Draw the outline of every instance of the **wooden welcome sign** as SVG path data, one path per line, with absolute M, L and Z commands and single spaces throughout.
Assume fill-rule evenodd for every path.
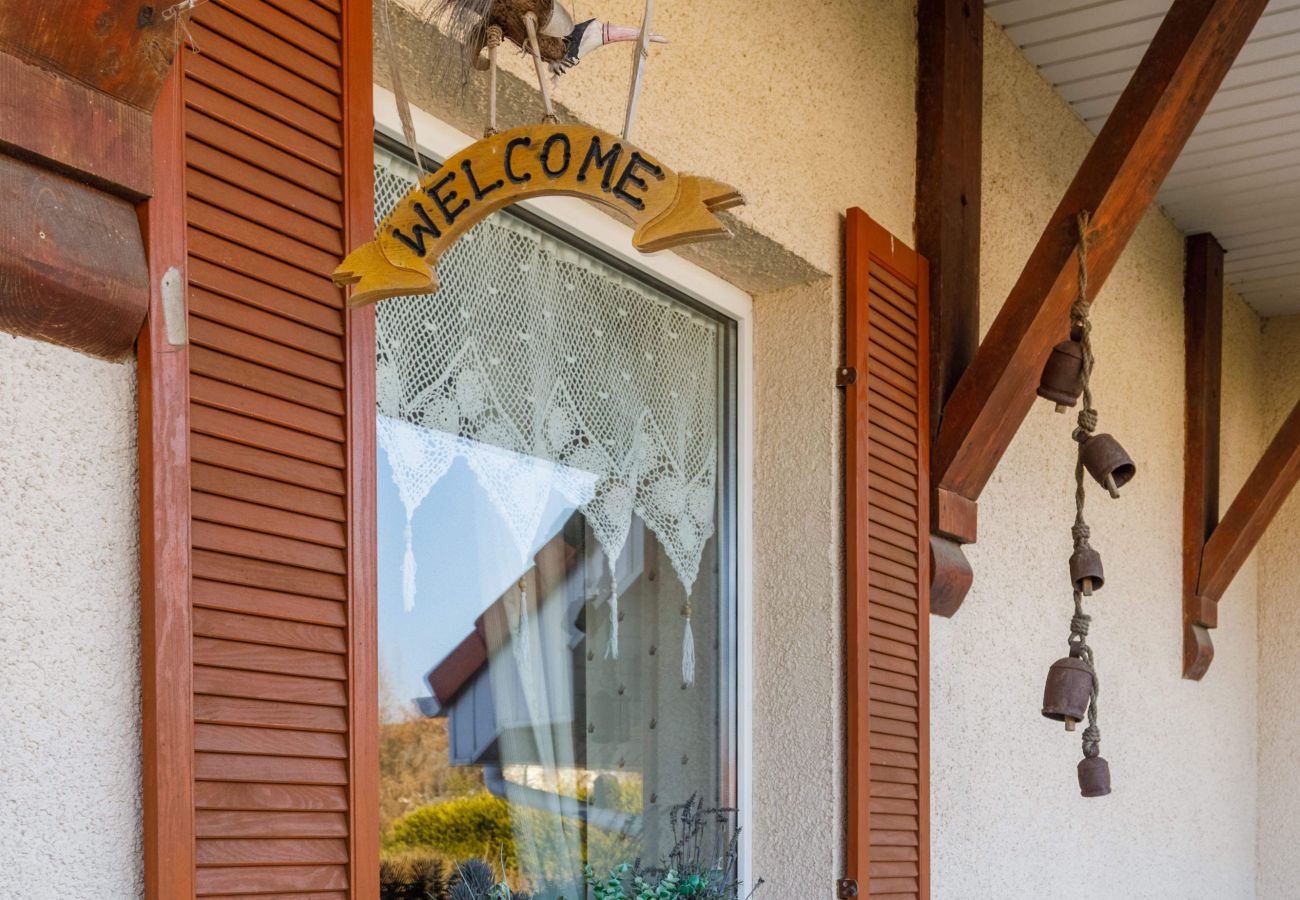
M 654 158 L 614 135 L 585 126 L 552 124 L 522 127 L 485 138 L 449 159 L 440 169 L 423 177 L 379 226 L 375 239 L 350 253 L 332 276 L 338 286 L 356 285 L 349 302 L 355 307 L 393 296 L 434 292 L 438 286 L 433 268 L 440 256 L 463 234 L 494 211 L 528 198 L 556 195 L 580 196 L 614 208 L 636 226 L 632 244 L 642 252 L 652 252 L 695 241 L 731 236 L 714 212 L 743 204 L 744 199 L 734 188 L 711 179 L 675 173 Z

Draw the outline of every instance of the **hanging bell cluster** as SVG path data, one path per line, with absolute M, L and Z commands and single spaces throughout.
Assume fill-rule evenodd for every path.
M 1096 433 L 1098 414 L 1094 407 L 1090 385 L 1093 366 L 1087 285 L 1087 216 L 1086 212 L 1079 217 L 1079 294 L 1071 309 L 1072 325 L 1070 339 L 1055 346 L 1042 373 L 1038 395 L 1054 402 L 1058 413 L 1083 401 L 1072 437 L 1077 444 L 1076 479 L 1076 515 L 1072 528 L 1073 552 L 1068 562 L 1075 609 L 1070 624 L 1069 655 L 1051 664 L 1043 694 L 1042 715 L 1073 732 L 1080 723 L 1087 722 L 1082 737 L 1083 758 L 1078 767 L 1079 786 L 1083 797 L 1098 797 L 1111 793 L 1109 765 L 1100 755 L 1100 729 L 1098 725 L 1099 680 L 1092 649 L 1087 642 L 1091 616 L 1084 612 L 1082 598 L 1090 598 L 1106 584 L 1101 555 L 1090 545 L 1091 531 L 1084 517 L 1085 471 L 1115 499 L 1136 474 L 1136 465 L 1112 435 Z

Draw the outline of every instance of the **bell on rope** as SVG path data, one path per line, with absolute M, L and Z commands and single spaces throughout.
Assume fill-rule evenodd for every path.
M 1089 437 L 1083 445 L 1081 452 L 1081 458 L 1084 466 L 1098 483 L 1107 489 L 1112 498 L 1119 498 L 1119 489 L 1131 481 L 1136 472 L 1135 464 L 1113 435 L 1103 433 Z
M 1053 401 L 1056 405 L 1056 412 L 1063 413 L 1067 407 L 1074 407 L 1084 388 L 1083 370 L 1084 366 L 1084 356 L 1081 343 L 1075 339 L 1058 343 L 1053 349 L 1043 369 L 1037 393 L 1040 397 Z
M 1093 686 L 1093 670 L 1087 662 L 1074 656 L 1070 656 L 1055 661 L 1050 668 L 1045 687 L 1042 710 L 1042 715 L 1047 718 L 1064 723 L 1067 731 L 1074 731 L 1076 725 L 1086 717 Z
M 1098 552 L 1090 547 L 1085 546 L 1076 550 L 1069 560 L 1070 575 L 1076 590 L 1080 592 L 1085 596 L 1091 596 L 1095 590 L 1100 590 L 1104 583 L 1104 575 L 1101 557 Z
M 1108 795 L 1111 791 L 1111 782 L 1108 762 L 1100 756 L 1085 757 L 1078 765 L 1078 778 L 1082 797 L 1099 797 Z

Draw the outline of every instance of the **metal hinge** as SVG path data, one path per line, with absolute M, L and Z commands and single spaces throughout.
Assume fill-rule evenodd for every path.
M 836 387 L 843 388 L 855 384 L 857 380 L 857 372 L 856 368 L 849 366 L 842 366 L 836 369 Z
M 852 900 L 859 897 L 859 887 L 858 883 L 855 879 L 847 878 L 842 878 L 837 883 L 837 895 L 838 900 Z

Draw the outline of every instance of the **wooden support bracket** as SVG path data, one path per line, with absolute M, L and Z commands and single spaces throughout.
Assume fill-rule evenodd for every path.
M 933 457 L 934 485 L 975 503 L 1034 401 L 1036 382 L 1053 345 L 1066 336 L 1078 276 L 1076 218 L 1080 211 L 1090 211 L 1093 230 L 1088 272 L 1093 291 L 1099 291 L 1266 6 L 1268 0 L 1175 0 L 1142 60 L 1045 229 L 1013 289 L 943 409 Z
M 930 262 L 930 431 L 932 448 L 939 431 L 942 409 L 979 346 L 979 308 L 984 0 L 920 0 L 918 11 L 918 86 L 917 251 Z M 977 506 L 974 501 L 938 487 L 931 491 L 931 613 L 953 616 L 963 601 L 974 577 L 960 545 L 975 542 Z
M 1296 404 L 1220 521 L 1219 516 L 1219 461 L 1223 295 L 1223 250 L 1210 234 L 1188 238 L 1186 292 L 1186 421 L 1183 594 L 1184 650 L 1183 677 L 1199 681 L 1207 672 L 1215 653 L 1209 630 L 1218 626 L 1218 603 L 1300 478 L 1300 401 Z
M 1213 646 L 1208 630 L 1217 626 L 1217 603 L 1203 599 L 1198 590 L 1204 545 L 1218 524 L 1218 511 L 1223 299 L 1223 249 L 1211 234 L 1191 236 L 1186 242 L 1185 307 L 1185 462 L 1183 528 L 1183 574 L 1184 678 L 1201 678 L 1213 658 Z

